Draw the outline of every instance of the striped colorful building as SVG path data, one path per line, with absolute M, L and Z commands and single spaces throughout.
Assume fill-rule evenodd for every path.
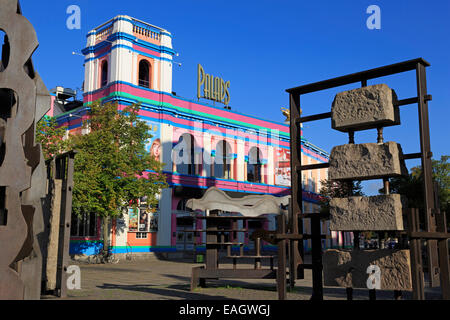
M 194 237 L 192 233 L 183 232 L 184 229 L 202 228 L 202 220 L 197 219 L 184 207 L 187 199 L 201 196 L 208 187 L 216 186 L 235 198 L 250 194 L 267 194 L 282 196 L 290 193 L 290 165 L 289 128 L 286 124 L 247 115 L 225 108 L 215 106 L 202 100 L 194 101 L 177 96 L 172 90 L 172 69 L 176 53 L 172 46 L 172 34 L 166 30 L 127 16 L 118 16 L 89 32 L 86 47 L 82 52 L 85 56 L 85 72 L 83 106 L 57 116 L 58 122 L 63 125 L 67 125 L 70 131 L 82 133 L 82 121 L 86 116 L 87 109 L 93 101 L 100 100 L 104 103 L 117 103 L 120 108 L 135 103 L 141 103 L 140 117 L 147 122 L 151 129 L 153 137 L 148 143 L 148 150 L 161 159 L 170 188 L 162 191 L 158 208 L 146 209 L 144 200 L 142 209 L 135 212 L 131 210 L 113 223 L 112 245 L 116 253 L 157 252 L 174 252 L 187 249 L 191 250 L 194 244 L 203 242 L 201 237 Z M 72 226 L 71 253 L 91 254 L 101 246 L 98 217 L 93 213 L 81 219 L 74 219 Z M 327 177 L 326 169 L 305 172 L 303 179 L 305 211 L 312 212 L 318 210 L 318 193 L 321 181 Z M 328 154 L 305 139 L 302 143 L 303 164 L 328 162 Z M 274 219 L 269 219 L 264 228 L 274 228 Z M 262 227 L 259 225 L 248 225 L 249 229 Z

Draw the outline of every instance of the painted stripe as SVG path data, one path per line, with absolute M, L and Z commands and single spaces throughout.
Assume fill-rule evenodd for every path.
M 139 92 L 139 94 L 135 95 L 138 98 L 142 96 L 151 96 L 152 93 L 155 94 L 167 96 L 170 99 L 178 101 L 185 104 L 188 103 L 190 108 L 192 108 L 192 105 L 197 108 L 204 109 L 208 111 L 216 112 L 220 112 L 224 114 L 228 117 L 231 115 L 242 116 L 246 118 L 251 121 L 259 120 L 265 123 L 270 123 L 276 125 L 281 132 L 289 133 L 289 125 L 279 122 L 265 119 L 245 114 L 232 110 L 226 110 L 222 108 L 210 105 L 210 104 L 183 98 L 178 96 L 174 96 L 173 94 L 165 92 L 142 87 L 136 85 L 128 82 L 122 81 L 115 81 L 110 83 L 105 87 L 89 92 L 83 94 L 84 97 L 88 97 L 92 98 L 87 101 L 87 104 L 89 104 L 96 100 L 102 99 L 105 95 L 104 91 L 110 90 L 119 91 L 119 90 L 109 89 L 113 86 L 117 86 L 119 89 L 121 85 L 134 89 L 138 89 L 132 92 Z M 158 96 L 158 101 L 161 100 Z M 267 127 L 266 125 L 261 127 Z
M 212 125 L 207 125 L 203 124 L 202 128 L 201 128 L 187 124 L 180 124 L 183 120 L 166 114 L 166 118 L 160 118 L 161 113 L 156 113 L 144 110 L 141 109 L 139 116 L 142 119 L 162 123 L 169 124 L 175 127 L 198 132 L 208 132 L 214 135 L 245 141 L 263 146 L 270 146 L 276 148 L 290 149 L 290 145 L 289 142 L 285 142 L 274 138 L 269 138 L 266 144 L 261 143 L 261 140 L 251 138 L 255 135 L 248 134 L 245 136 L 238 136 L 238 131 L 228 134 L 221 131 L 216 127 Z M 70 117 L 59 118 L 59 115 L 57 119 L 59 126 L 67 126 L 69 130 L 73 130 L 82 126 L 82 121 L 88 117 L 77 118 L 74 120 L 70 120 L 70 126 L 68 119 Z M 313 150 L 309 149 L 310 145 L 306 141 L 302 141 L 302 147 L 301 149 L 302 153 L 320 162 L 328 162 L 328 159 L 318 154 Z M 76 113 L 81 114 L 80 109 Z M 176 120 L 178 121 L 172 121 L 168 119 Z
M 88 93 L 85 97 L 85 104 L 90 105 L 93 101 L 100 100 L 102 101 L 110 99 L 116 100 L 118 97 L 131 100 L 131 101 L 140 102 L 158 107 L 163 107 L 171 109 L 187 114 L 215 120 L 219 122 L 230 123 L 236 125 L 259 130 L 264 129 L 278 130 L 280 136 L 288 137 L 289 134 L 287 126 L 275 122 L 254 118 L 234 112 L 227 112 L 220 109 L 198 104 L 188 100 L 183 100 L 177 97 L 172 96 L 166 93 L 158 93 L 152 90 L 148 96 L 153 98 L 153 99 L 141 97 L 136 90 L 132 90 L 134 94 L 116 90 L 112 87 L 113 92 L 111 92 L 106 96 L 102 96 L 97 93 L 94 96 Z M 136 89 L 139 87 L 129 84 L 124 85 Z M 167 95 L 168 101 L 162 101 L 163 95 Z M 180 104 L 180 106 L 174 105 L 174 103 Z M 229 118 L 231 116 L 234 118 Z M 271 127 L 268 126 L 269 123 Z
M 107 41 L 103 40 L 97 43 L 93 46 L 90 46 L 83 49 L 80 51 L 85 55 L 95 53 L 107 46 L 111 44 L 111 42 L 118 41 L 124 41 L 129 42 L 131 46 L 135 45 L 141 48 L 154 50 L 160 53 L 164 53 L 168 54 L 172 56 L 175 55 L 175 51 L 171 48 L 164 46 L 159 46 L 153 43 L 140 39 L 133 35 L 127 33 L 121 32 L 116 32 L 108 36 Z
M 110 50 L 99 55 L 94 57 L 89 58 L 84 60 L 85 63 L 102 58 L 103 57 L 110 53 L 112 50 L 120 48 L 127 49 L 134 52 L 138 53 L 141 55 L 157 60 L 172 62 L 172 60 L 170 59 L 154 55 L 141 51 L 137 50 L 132 47 L 125 45 L 120 44 L 112 46 Z
M 132 254 L 136 253 L 155 252 L 175 252 L 177 251 L 175 246 L 131 246 L 131 250 L 129 246 L 113 246 L 115 247 L 111 247 L 112 252 L 116 254 L 121 253 L 128 253 Z

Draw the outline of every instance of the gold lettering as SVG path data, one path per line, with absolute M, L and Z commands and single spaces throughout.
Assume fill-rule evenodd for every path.
M 197 96 L 199 100 L 201 97 L 201 85 L 205 82 L 205 78 L 204 77 L 205 73 L 203 68 L 199 63 L 198 66 L 198 77 L 197 81 L 198 85 L 197 90 Z
M 228 106 L 230 99 L 229 86 L 230 88 L 230 81 L 225 82 L 222 78 L 215 76 L 211 74 L 206 74 L 203 67 L 199 63 L 198 65 L 197 91 L 197 99 L 203 98 L 223 103 Z M 203 96 L 201 95 L 202 91 L 202 84 L 203 86 Z
M 227 81 L 225 84 L 225 95 L 226 95 L 225 99 L 223 103 L 226 105 L 228 105 L 230 100 L 230 95 L 228 89 L 230 86 L 230 81 Z
M 220 94 L 219 101 L 223 101 L 225 97 L 225 81 L 222 79 L 220 79 L 220 91 L 219 89 Z
M 218 77 L 215 77 L 214 80 L 214 99 L 219 102 L 221 101 L 220 95 L 221 97 L 220 88 L 220 80 L 222 80 Z
M 210 75 L 208 74 L 205 75 L 204 93 L 204 98 L 209 99 L 210 97 Z
M 213 94 L 214 94 L 213 90 L 213 86 L 214 80 L 213 75 L 210 75 L 209 82 L 209 99 L 214 99 Z

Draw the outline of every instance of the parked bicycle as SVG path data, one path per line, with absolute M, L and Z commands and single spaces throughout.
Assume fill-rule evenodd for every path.
M 98 254 L 90 255 L 87 260 L 88 263 L 93 264 L 102 264 L 109 263 L 116 264 L 121 260 L 115 256 L 111 249 L 107 250 L 102 249 Z

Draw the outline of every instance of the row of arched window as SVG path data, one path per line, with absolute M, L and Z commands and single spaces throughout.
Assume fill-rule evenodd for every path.
M 186 133 L 179 137 L 178 145 L 185 143 L 184 148 L 174 150 L 175 154 L 175 158 L 182 159 L 184 161 L 175 161 L 174 169 L 177 173 L 193 175 L 198 174 L 200 161 L 195 162 L 195 142 L 193 136 Z M 220 140 L 214 147 L 215 153 L 213 159 L 213 163 L 211 166 L 211 176 L 224 179 L 233 179 L 233 169 L 232 165 L 234 161 L 234 156 L 230 144 L 224 140 Z M 263 178 L 262 169 L 263 165 L 262 160 L 262 153 L 258 147 L 255 146 L 249 149 L 248 160 L 245 168 L 246 174 L 246 180 L 250 182 L 263 183 Z M 184 152 L 188 152 L 185 156 Z
M 151 66 L 148 60 L 143 59 L 139 61 L 138 80 L 138 85 L 142 87 L 149 88 L 151 88 Z M 109 71 L 108 66 L 108 62 L 109 61 L 105 60 L 101 63 L 100 87 L 105 87 L 108 83 L 108 77 Z

